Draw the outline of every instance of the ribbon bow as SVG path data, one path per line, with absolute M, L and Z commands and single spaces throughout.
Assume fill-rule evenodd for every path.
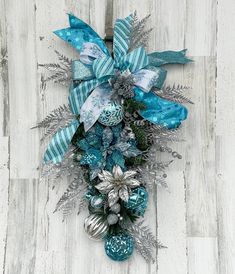
M 162 99 L 151 92 L 152 87 L 161 88 L 164 82 L 167 73 L 165 69 L 161 68 L 162 65 L 173 63 L 184 64 L 191 61 L 185 56 L 186 50 L 177 52 L 171 51 L 147 53 L 142 46 L 129 52 L 131 32 L 133 25 L 133 16 L 132 14 L 125 18 L 116 20 L 114 28 L 113 54 L 114 58 L 112 58 L 102 38 L 88 25 L 80 19 L 69 13 L 69 19 L 70 27 L 65 29 L 58 30 L 53 32 L 58 36 L 80 52 L 80 59 L 72 62 L 73 80 L 83 80 L 79 85 L 71 85 L 69 93 L 69 102 L 71 110 L 76 116 L 80 114 L 80 123 L 84 122 L 84 127 L 85 131 L 89 130 L 97 120 L 105 107 L 109 104 L 113 91 L 108 81 L 114 76 L 116 71 L 123 72 L 127 71 L 133 76 L 134 82 L 134 99 L 145 104 L 146 109 L 139 113 L 145 119 L 153 123 L 163 125 L 169 128 L 175 128 L 179 126 L 182 120 L 186 119 L 187 115 L 187 109 L 180 104 Z M 75 120 L 68 127 L 61 130 L 52 138 L 44 157 L 45 162 L 52 161 L 55 163 L 60 162 L 70 143 L 79 125 L 79 121 Z

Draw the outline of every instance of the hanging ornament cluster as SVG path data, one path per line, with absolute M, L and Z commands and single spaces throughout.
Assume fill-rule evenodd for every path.
M 128 259 L 135 249 L 148 261 L 154 261 L 154 248 L 163 247 L 156 240 L 154 236 L 141 220 L 147 208 L 150 190 L 157 185 L 165 186 L 165 169 L 171 162 L 157 162 L 155 158 L 156 153 L 164 151 L 172 153 L 172 149 L 167 145 L 167 141 L 177 140 L 177 129 L 183 120 L 187 119 L 187 108 L 181 104 L 191 102 L 182 92 L 187 88 L 181 85 L 169 87 L 163 86 L 167 72 L 163 66 L 167 64 L 185 64 L 191 61 L 186 56 L 186 50 L 146 53 L 146 42 L 151 30 L 146 29 L 147 16 L 140 21 L 135 12 L 124 19 L 118 19 L 115 24 L 113 38 L 113 52 L 109 51 L 104 40 L 87 24 L 73 15 L 69 14 L 69 27 L 54 32 L 57 36 L 68 43 L 80 53 L 78 60 L 72 60 L 57 52 L 60 64 L 48 64 L 40 65 L 55 73 L 47 78 L 57 83 L 69 83 L 70 87 L 68 96 L 69 106 L 62 106 L 55 110 L 36 126 L 47 130 L 45 137 L 52 136 L 44 155 L 44 166 L 42 172 L 42 176 L 56 179 L 65 175 L 71 182 L 68 188 L 57 204 L 55 212 L 62 210 L 64 218 L 75 208 L 82 209 L 87 204 L 89 215 L 84 222 L 85 231 L 91 240 L 104 240 L 104 248 L 108 257 L 116 261 L 122 261 Z

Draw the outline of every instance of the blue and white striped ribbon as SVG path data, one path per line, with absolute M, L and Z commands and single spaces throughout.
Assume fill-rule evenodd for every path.
M 99 85 L 100 83 L 100 81 L 96 79 L 92 79 L 92 80 L 81 82 L 78 86 L 74 88 L 72 84 L 70 88 L 69 98 L 68 96 L 70 107 L 72 112 L 76 115 L 80 114 L 80 110 L 82 106 L 93 89 Z
M 61 162 L 65 153 L 66 153 L 73 137 L 76 131 L 79 126 L 79 122 L 77 120 L 73 120 L 70 125 L 64 128 L 59 130 L 52 138 L 50 142 L 44 155 L 44 163 L 51 162 L 56 163 L 54 164 Z
M 114 39 L 113 43 L 114 49 L 114 58 L 116 63 L 119 63 L 119 60 L 124 56 L 122 55 L 126 55 L 128 51 L 130 43 L 130 37 L 132 28 L 133 16 L 132 14 L 130 15 L 124 19 L 117 19 L 115 23 L 114 30 Z
M 105 76 L 109 76 L 114 75 L 114 63 L 113 58 L 106 56 L 95 60 L 93 63 L 93 70 L 95 75 L 97 79 L 99 79 Z

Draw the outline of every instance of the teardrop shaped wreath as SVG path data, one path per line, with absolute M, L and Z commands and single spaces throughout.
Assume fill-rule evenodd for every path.
M 134 248 L 148 261 L 154 261 L 153 254 L 154 249 L 163 247 L 155 238 L 146 225 L 140 220 L 144 215 L 149 199 L 148 191 L 157 185 L 166 186 L 165 177 L 165 169 L 173 161 L 163 162 L 156 161 L 156 153 L 164 151 L 170 153 L 174 159 L 182 156 L 170 148 L 166 142 L 178 140 L 177 130 L 183 120 L 187 119 L 187 109 L 180 103 L 192 103 L 183 93 L 187 87 L 178 85 L 164 86 L 167 71 L 162 67 L 167 64 L 185 64 L 192 61 L 185 56 L 186 50 L 147 53 L 145 49 L 151 29 L 146 29 L 147 16 L 139 21 L 135 12 L 124 19 L 116 20 L 113 37 L 113 52 L 109 51 L 104 40 L 88 25 L 69 13 L 69 19 L 70 27 L 56 31 L 55 34 L 79 51 L 79 60 L 71 60 L 57 52 L 60 62 L 56 64 L 47 64 L 41 65 L 54 73 L 45 80 L 63 84 L 70 82 L 69 97 L 69 106 L 61 106 L 50 114 L 41 122 L 36 127 L 46 128 L 44 138 L 52 136 L 44 156 L 44 163 L 41 176 L 56 179 L 66 175 L 70 181 L 68 188 L 57 204 L 55 211 L 63 211 L 64 218 L 74 210 L 80 210 L 88 205 L 89 215 L 85 220 L 84 229 L 92 240 L 104 240 L 105 253 L 112 259 L 118 261 L 126 260 L 132 255 Z

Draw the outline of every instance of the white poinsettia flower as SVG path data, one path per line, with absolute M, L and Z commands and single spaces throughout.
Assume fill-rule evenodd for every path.
M 133 178 L 137 173 L 134 171 L 129 171 L 123 172 L 121 168 L 122 167 L 115 165 L 113 169 L 112 173 L 105 170 L 101 171 L 103 173 L 98 175 L 101 182 L 95 186 L 101 193 L 108 194 L 108 202 L 110 207 L 116 203 L 119 199 L 119 198 L 126 202 L 128 201 L 129 197 L 129 193 L 131 188 L 134 188 L 140 185 L 140 183 L 137 179 Z

